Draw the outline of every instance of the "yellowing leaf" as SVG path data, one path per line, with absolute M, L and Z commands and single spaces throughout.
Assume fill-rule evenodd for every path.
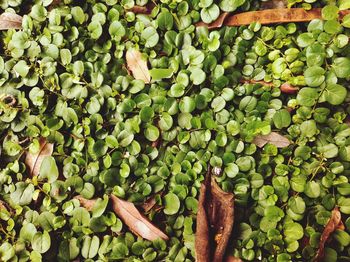
M 50 156 L 52 155 L 53 151 L 53 144 L 49 143 L 48 143 L 46 139 L 41 137 L 39 140 L 40 146 L 38 153 L 34 154 L 33 154 L 29 152 L 26 154 L 25 162 L 29 169 L 29 172 L 31 177 L 36 176 L 39 174 L 41 165 L 45 157 Z
M 22 27 L 22 17 L 18 15 L 13 13 L 9 13 L 5 12 L 0 15 L 0 30 L 17 29 L 21 29 Z
M 272 144 L 279 148 L 283 148 L 288 146 L 290 145 L 290 141 L 285 137 L 281 135 L 276 132 L 271 132 L 270 134 L 266 135 L 259 135 L 254 138 L 253 143 L 257 146 L 261 148 L 267 143 Z
M 113 209 L 115 212 L 134 233 L 140 236 L 145 239 L 152 241 L 158 238 L 163 238 L 161 239 L 167 240 L 169 236 L 166 235 L 160 230 L 156 227 L 146 218 L 137 210 L 134 204 L 121 199 L 111 194 L 112 205 L 113 203 Z
M 146 83 L 150 83 L 151 77 L 148 68 L 147 63 L 148 62 L 143 59 L 141 54 L 139 50 L 133 49 L 129 49 L 126 53 L 126 60 L 128 69 L 130 70 L 135 79 L 143 80 Z

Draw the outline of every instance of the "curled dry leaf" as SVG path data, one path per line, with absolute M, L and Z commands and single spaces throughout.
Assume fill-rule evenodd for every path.
M 280 88 L 281 92 L 287 94 L 293 94 L 297 93 L 299 89 L 298 88 L 293 86 L 288 83 L 283 83 Z
M 40 147 L 38 152 L 35 154 L 28 152 L 26 154 L 25 162 L 28 168 L 29 168 L 29 172 L 31 177 L 36 176 L 39 174 L 41 165 L 45 157 L 50 156 L 52 155 L 53 151 L 53 144 L 49 143 L 48 142 L 45 138 L 41 137 L 39 140 Z
M 95 204 L 97 200 L 95 199 L 86 199 L 80 195 L 78 195 L 73 198 L 79 200 L 81 206 L 82 206 L 88 210 L 88 211 L 92 211 Z
M 131 8 L 126 11 L 130 11 L 136 14 L 148 14 L 146 15 L 150 14 L 155 6 L 156 5 L 152 2 L 147 3 L 145 6 L 138 6 L 136 5 Z
M 211 176 L 211 169 L 209 166 L 205 181 L 201 186 L 198 207 L 195 244 L 196 257 L 196 261 L 201 262 L 222 262 L 224 257 L 227 245 L 232 231 L 234 220 L 234 194 L 222 191 L 215 181 Z
M 22 17 L 16 14 L 12 13 L 5 12 L 0 15 L 0 30 L 17 29 L 21 29 L 22 27 Z
M 145 217 L 138 211 L 134 204 L 121 199 L 113 195 L 110 196 L 113 205 L 113 209 L 115 212 L 134 233 L 140 236 L 145 239 L 152 241 L 158 239 L 156 238 L 161 238 L 168 241 L 168 236 L 164 234 L 161 230 L 156 227 Z
M 260 11 L 255 11 L 245 12 L 226 17 L 225 18 L 223 24 L 220 17 L 215 21 L 210 24 L 198 23 L 197 26 L 206 26 L 211 29 L 219 28 L 223 26 L 236 26 L 249 25 L 255 22 L 259 22 L 261 24 L 274 24 L 279 23 L 302 22 L 308 22 L 314 19 L 322 19 L 321 8 L 317 8 L 309 10 L 308 11 L 302 8 L 284 8 L 282 9 L 268 9 Z M 343 10 L 339 12 L 341 18 L 350 13 L 350 10 Z
M 341 219 L 341 214 L 338 208 L 339 207 L 335 207 L 332 211 L 331 217 L 325 227 L 320 239 L 319 244 L 318 250 L 314 259 L 314 262 L 321 262 L 324 256 L 324 250 L 325 244 L 326 242 L 334 231 L 338 229 L 344 230 L 344 225 Z
M 276 132 L 271 132 L 270 134 L 266 135 L 258 135 L 254 138 L 253 143 L 257 146 L 261 148 L 268 143 L 271 144 L 272 144 L 279 148 L 283 148 L 289 146 L 291 142 L 285 137 Z
M 130 70 L 135 79 L 143 80 L 146 83 L 150 83 L 151 78 L 147 64 L 147 63 L 148 62 L 143 59 L 141 54 L 139 50 L 133 49 L 129 49 L 126 53 L 126 61 L 128 69 Z
M 261 84 L 263 86 L 273 87 L 275 85 L 271 82 L 262 81 L 258 81 L 250 79 L 242 79 L 241 78 L 240 83 L 245 84 Z

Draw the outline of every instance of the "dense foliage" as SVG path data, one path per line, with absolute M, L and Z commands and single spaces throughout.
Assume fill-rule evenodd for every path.
M 307 24 L 288 24 L 272 26 L 262 26 L 256 23 L 240 27 L 226 27 L 213 31 L 195 25 L 198 21 L 211 22 L 223 11 L 238 12 L 259 9 L 260 0 L 167 0 L 155 1 L 151 14 L 137 14 L 133 5 L 146 6 L 147 0 L 31 1 L 8 0 L 0 2 L 1 11 L 13 12 L 23 16 L 22 30 L 1 31 L 0 86 L 0 261 L 69 261 L 79 258 L 85 261 L 194 261 L 194 238 L 199 189 L 206 173 L 208 163 L 218 171 L 216 179 L 223 190 L 235 193 L 235 226 L 228 252 L 247 261 L 310 261 L 316 254 L 321 234 L 335 206 L 339 207 L 346 230 L 337 229 L 326 244 L 326 261 L 350 261 L 350 182 L 350 128 L 349 124 L 350 102 L 349 82 L 350 76 L 350 15 L 338 19 L 339 10 L 350 8 L 349 1 L 289 0 L 290 6 L 323 7 L 322 17 Z M 169 240 L 148 241 L 133 234 L 111 208 L 108 198 L 111 193 L 140 207 L 151 201 L 155 203 L 144 212 L 149 219 L 169 236 Z M 151 83 L 135 78 L 126 61 L 126 50 L 140 51 L 148 64 Z M 260 135 L 268 135 L 273 130 L 291 141 L 286 147 L 268 142 L 260 149 L 253 140 Z M 40 154 L 40 149 L 52 145 L 52 152 L 43 158 L 41 166 L 31 169 L 25 159 Z M 92 210 L 82 207 L 76 195 L 86 199 L 99 198 Z

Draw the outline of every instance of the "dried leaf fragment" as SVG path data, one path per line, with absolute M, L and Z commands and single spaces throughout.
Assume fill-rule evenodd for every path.
M 259 84 L 263 86 L 272 87 L 275 85 L 271 82 L 262 81 L 258 81 L 250 79 L 241 79 L 240 83 L 241 82 L 243 84 Z
M 135 49 L 129 49 L 126 53 L 126 61 L 128 69 L 130 70 L 135 79 L 143 80 L 146 83 L 150 83 L 151 78 L 147 64 L 147 60 L 146 62 L 142 57 L 141 52 Z
M 22 27 L 22 17 L 16 14 L 12 13 L 5 12 L 0 15 L 0 30 L 17 29 L 21 29 Z
M 88 211 L 92 211 L 95 204 L 97 200 L 98 199 L 86 199 L 80 195 L 78 195 L 73 198 L 79 200 L 81 206 L 82 206 L 88 210 Z
M 344 230 L 344 226 L 342 221 L 341 218 L 341 214 L 337 206 L 332 211 L 331 217 L 325 227 L 320 239 L 319 244 L 318 250 L 314 259 L 314 262 L 321 262 L 323 258 L 324 254 L 324 249 L 326 241 L 328 240 L 331 235 L 335 230 L 340 229 Z
M 25 160 L 26 165 L 28 166 L 30 175 L 31 177 L 39 175 L 41 165 L 45 157 L 50 156 L 52 155 L 53 151 L 53 144 L 49 143 L 45 138 L 41 137 L 39 140 L 40 147 L 38 153 L 34 154 L 27 152 Z
M 254 138 L 253 143 L 257 146 L 261 148 L 268 143 L 271 144 L 272 144 L 279 148 L 283 148 L 288 146 L 292 143 L 287 138 L 283 136 L 276 132 L 271 132 L 270 134 L 266 135 L 258 135 Z
M 226 262 L 243 262 L 241 259 L 233 256 L 228 256 L 225 261 Z
M 158 239 L 156 238 L 161 238 L 168 241 L 168 236 L 164 234 L 161 230 L 156 227 L 145 217 L 138 211 L 134 204 L 121 199 L 111 194 L 112 205 L 115 212 L 134 233 L 148 240 L 152 241 Z
M 280 88 L 281 92 L 287 94 L 293 94 L 297 93 L 299 89 L 293 86 L 288 83 L 283 83 Z
M 196 231 L 195 249 L 196 253 L 196 261 L 201 262 L 221 262 L 223 260 L 230 235 L 233 227 L 234 219 L 234 194 L 222 191 L 215 181 L 211 176 L 211 170 L 209 166 L 205 182 L 201 186 L 198 207 Z
M 130 11 L 136 14 L 147 14 L 145 15 L 151 14 L 152 11 L 155 6 L 156 5 L 152 2 L 147 3 L 145 6 L 140 6 L 136 5 L 131 8 L 126 11 Z

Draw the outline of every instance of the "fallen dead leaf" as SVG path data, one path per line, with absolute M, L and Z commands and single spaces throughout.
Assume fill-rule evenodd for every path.
M 332 211 L 332 213 L 331 217 L 326 225 L 322 234 L 319 242 L 319 246 L 315 257 L 313 262 L 320 262 L 323 260 L 324 254 L 324 249 L 326 241 L 328 240 L 333 232 L 338 229 L 344 230 L 344 225 L 341 219 L 341 214 L 337 206 Z
M 280 88 L 281 92 L 287 94 L 293 94 L 297 93 L 299 89 L 298 88 L 293 86 L 288 83 L 283 83 Z
M 148 62 L 143 59 L 141 54 L 139 50 L 133 49 L 129 49 L 126 53 L 126 61 L 128 69 L 130 70 L 135 79 L 143 80 L 146 83 L 150 83 L 151 78 L 147 64 L 147 63 Z
M 0 30 L 17 29 L 21 29 L 22 27 L 22 17 L 16 14 L 12 13 L 5 12 L 0 15 Z
M 322 19 L 321 8 L 315 8 L 310 10 L 306 10 L 302 8 L 285 8 L 281 9 L 277 9 L 268 9 L 260 11 L 253 11 L 236 14 L 226 17 L 225 18 L 223 23 L 221 24 L 222 18 L 220 17 L 215 21 L 210 24 L 199 23 L 195 26 L 206 26 L 211 29 L 219 28 L 223 26 L 236 26 L 249 25 L 255 22 L 258 22 L 263 25 L 268 24 L 284 23 L 297 22 L 308 22 L 314 19 Z M 350 10 L 343 10 L 339 12 L 340 16 L 341 20 L 345 15 L 350 13 Z
M 226 262 L 243 262 L 241 259 L 233 256 L 228 256 L 225 261 Z
M 41 165 L 45 157 L 50 156 L 52 155 L 53 151 L 53 144 L 49 143 L 48 142 L 45 138 L 41 137 L 39 140 L 40 146 L 38 153 L 34 154 L 27 152 L 26 155 L 25 162 L 29 169 L 29 172 L 31 177 L 36 176 L 39 174 Z
M 241 78 L 240 83 L 245 84 L 261 84 L 263 86 L 273 87 L 275 85 L 271 82 L 262 81 L 258 81 L 250 79 L 242 79 Z
M 234 194 L 222 191 L 221 189 L 217 184 L 215 180 L 211 175 L 211 169 L 209 165 L 205 181 L 201 186 L 198 207 L 195 244 L 196 257 L 196 261 L 201 262 L 222 262 L 224 258 L 227 245 L 233 228 L 234 218 Z
M 149 212 L 156 204 L 156 200 L 155 197 L 150 197 L 152 198 L 149 198 L 146 202 L 141 205 L 141 207 L 145 212 Z
M 95 204 L 97 200 L 98 199 L 86 199 L 80 195 L 78 195 L 73 198 L 79 200 L 81 206 L 82 206 L 88 210 L 88 211 L 92 211 Z
M 155 6 L 156 5 L 152 2 L 148 2 L 145 6 L 138 6 L 136 5 L 131 8 L 126 11 L 130 11 L 136 14 L 151 14 L 152 11 Z
M 289 146 L 291 143 L 287 138 L 283 136 L 276 132 L 271 132 L 270 134 L 266 135 L 258 135 L 254 138 L 253 143 L 257 146 L 261 148 L 268 143 L 271 144 L 272 144 L 279 148 L 283 148 Z
M 145 239 L 152 241 L 158 239 L 156 238 L 161 238 L 168 241 L 168 236 L 164 234 L 161 230 L 156 227 L 145 217 L 139 212 L 133 203 L 123 200 L 111 194 L 112 205 L 115 212 L 134 233 L 140 236 Z

